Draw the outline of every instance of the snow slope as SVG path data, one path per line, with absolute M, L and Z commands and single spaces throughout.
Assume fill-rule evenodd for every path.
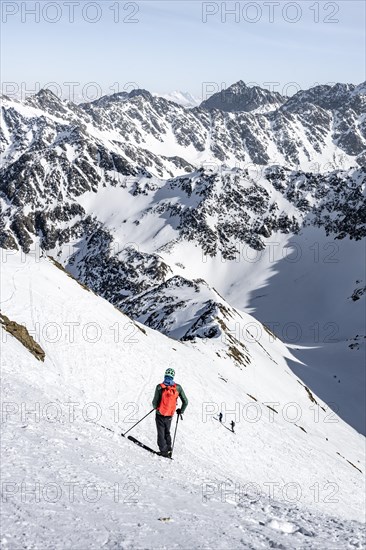
M 240 548 L 362 548 L 364 543 L 361 522 L 364 516 L 364 439 L 324 406 L 320 399 L 307 390 L 287 366 L 288 349 L 264 329 L 258 341 L 247 341 L 249 364 L 240 368 L 229 357 L 220 356 L 204 341 L 185 343 L 174 341 L 146 327 L 139 326 L 107 302 L 81 286 L 50 260 L 4 251 L 2 267 L 1 309 L 10 320 L 25 325 L 45 351 L 45 362 L 37 361 L 22 344 L 7 333 L 2 335 L 2 402 L 6 405 L 2 439 L 3 491 L 2 548 Z M 98 425 L 102 424 L 114 430 L 125 429 L 149 411 L 154 388 L 168 365 L 173 365 L 191 403 L 178 430 L 173 462 L 150 454 Z M 134 435 L 155 448 L 154 422 L 151 415 L 133 431 Z M 212 417 L 225 408 L 237 413 L 226 413 L 223 427 Z M 225 429 L 233 418 L 236 422 L 236 435 Z M 244 323 L 260 326 L 251 316 L 244 314 Z M 21 414 L 24 408 L 35 411 L 40 402 L 40 413 Z M 38 499 L 27 493 L 32 487 L 40 493 Z M 68 492 L 74 482 L 74 499 Z M 293 413 L 302 414 L 295 422 Z

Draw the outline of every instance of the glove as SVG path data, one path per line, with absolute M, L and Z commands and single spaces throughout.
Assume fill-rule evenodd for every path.
M 177 415 L 181 417 L 182 418 L 183 418 L 182 413 L 182 412 L 181 408 L 180 408 L 176 410 Z

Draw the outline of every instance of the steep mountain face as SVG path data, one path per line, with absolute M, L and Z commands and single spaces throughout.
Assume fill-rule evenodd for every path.
M 297 106 L 303 105 L 306 103 L 317 105 L 324 109 L 334 110 L 346 108 L 352 108 L 359 113 L 365 108 L 365 100 L 366 82 L 357 85 L 338 83 L 334 85 L 318 85 L 308 90 L 302 90 L 293 95 L 292 97 L 287 99 L 287 102 L 283 105 L 283 109 L 293 109 Z
M 324 175 L 293 171 L 277 166 L 267 167 L 263 177 L 258 180 L 257 172 L 237 169 L 199 170 L 191 174 L 167 180 L 160 180 L 149 175 L 123 176 L 125 166 L 121 166 L 119 186 L 108 175 L 108 170 L 100 170 L 96 165 L 90 170 L 85 169 L 85 158 L 92 160 L 87 150 L 80 148 L 77 158 L 69 159 L 62 149 L 60 155 L 52 165 L 53 156 L 47 152 L 42 164 L 36 166 L 31 162 L 25 174 L 17 162 L 4 172 L 2 191 L 4 211 L 2 241 L 11 240 L 13 248 L 17 242 L 27 251 L 36 237 L 40 238 L 41 245 L 49 250 L 79 238 L 93 236 L 87 247 L 101 251 L 102 245 L 96 243 L 105 242 L 107 250 L 111 239 L 100 230 L 92 208 L 87 212 L 84 196 L 91 193 L 102 196 L 103 189 L 110 189 L 124 203 L 130 202 L 131 207 L 121 213 L 115 221 L 116 226 L 127 223 L 136 227 L 166 226 L 167 237 L 162 239 L 156 250 L 168 247 L 171 241 L 179 240 L 196 241 L 206 255 L 213 256 L 220 252 L 225 259 L 235 259 L 238 243 L 245 243 L 255 250 L 264 250 L 266 240 L 274 233 L 296 234 L 302 226 L 313 225 L 325 228 L 326 234 L 333 234 L 337 238 L 348 237 L 358 239 L 365 237 L 366 231 L 364 186 L 366 174 L 365 168 L 347 171 L 337 171 Z M 132 219 L 127 213 L 134 207 L 135 215 Z
M 285 102 L 287 98 L 276 92 L 271 92 L 258 86 L 249 87 L 241 80 L 228 88 L 216 93 L 201 103 L 202 108 L 210 110 L 216 109 L 227 112 L 266 112 L 276 110 Z
M 122 307 L 129 316 L 173 338 L 183 341 L 194 340 L 198 338 L 212 340 L 221 340 L 221 344 L 228 344 L 228 354 L 233 356 L 233 360 L 243 364 L 248 363 L 248 357 L 245 353 L 247 347 L 235 335 L 235 325 L 244 325 L 245 314 L 230 307 L 224 299 L 202 279 L 190 280 L 176 275 L 147 291 L 134 296 L 125 301 Z
M 364 115 L 366 111 L 366 82 L 357 86 L 350 84 L 342 84 L 338 83 L 333 86 L 317 86 L 308 90 L 299 92 L 292 97 L 285 103 L 281 106 L 281 110 L 294 113 L 306 113 L 309 117 L 309 123 L 312 124 L 323 111 L 336 113 L 334 124 L 333 141 L 347 154 L 357 156 L 359 164 L 366 165 L 365 145 L 365 140 L 366 120 Z
M 366 202 L 365 195 L 366 167 L 362 167 L 358 170 L 346 172 L 333 172 L 324 177 L 316 174 L 294 172 L 278 167 L 266 169 L 266 177 L 273 185 L 276 190 L 282 192 L 285 198 L 295 205 L 298 210 L 305 213 L 304 225 L 314 225 L 318 227 L 324 227 L 326 235 L 333 235 L 337 239 L 348 237 L 360 240 L 366 236 Z

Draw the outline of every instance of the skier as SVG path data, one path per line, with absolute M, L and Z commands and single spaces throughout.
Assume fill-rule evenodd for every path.
M 221 424 L 223 416 L 222 412 L 221 411 L 219 414 L 219 421 Z
M 231 421 L 231 428 L 233 433 L 236 433 L 234 432 L 235 422 L 234 421 Z
M 188 400 L 181 385 L 174 383 L 175 372 L 173 368 L 168 368 L 165 372 L 164 382 L 156 386 L 155 392 L 152 404 L 156 411 L 157 443 L 160 450 L 159 454 L 165 457 L 170 457 L 172 452 L 170 429 L 173 415 L 175 411 L 181 416 L 184 412 L 188 404 Z M 176 410 L 178 397 L 180 397 L 182 404 L 181 408 Z

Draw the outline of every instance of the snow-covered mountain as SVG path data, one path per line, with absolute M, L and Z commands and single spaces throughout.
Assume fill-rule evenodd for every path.
M 222 307 L 236 317 L 231 308 L 251 311 L 283 340 L 304 347 L 296 352 L 300 363 L 292 365 L 307 378 L 307 383 L 338 411 L 341 417 L 362 432 L 365 428 L 362 387 L 364 338 L 362 315 L 365 282 L 363 244 L 365 233 L 365 169 L 355 164 L 352 168 L 310 172 L 278 165 L 242 168 L 206 163 L 205 168 L 188 168 L 184 158 L 162 156 L 142 147 L 152 132 L 161 145 L 161 152 L 166 147 L 165 134 L 170 113 L 175 119 L 171 145 L 178 148 L 180 137 L 185 136 L 181 146 L 186 157 L 192 149 L 188 142 L 198 134 L 186 132 L 187 128 L 208 116 L 237 117 L 236 113 L 198 109 L 187 110 L 162 98 L 154 98 L 149 92 L 139 90 L 104 97 L 93 103 L 79 106 L 59 101 L 51 92 L 41 92 L 23 104 L 4 99 L 3 111 L 1 208 L 2 212 L 0 238 L 2 247 L 30 252 L 37 245 L 57 258 L 82 282 L 134 318 L 168 335 L 184 339 L 208 337 L 213 341 L 222 334 Z M 347 101 L 361 121 L 364 116 L 364 87 L 338 85 L 301 92 L 283 104 L 275 113 L 332 109 L 345 112 Z M 308 309 L 301 297 L 311 295 L 315 286 L 319 288 L 318 307 L 308 317 L 302 312 Z M 167 162 L 177 176 L 165 179 L 153 176 L 153 165 L 164 173 Z M 289 251 L 295 252 L 300 247 L 297 261 L 286 260 Z M 292 321 L 297 328 L 294 338 L 286 328 Z M 351 363 L 354 372 L 348 377 L 344 368 Z M 128 142 L 133 133 L 137 144 L 133 148 Z M 277 290 L 263 293 L 260 288 L 269 286 Z M 304 288 L 293 283 L 298 280 L 307 281 Z M 350 135 L 352 127 L 346 125 L 343 131 Z M 297 147 L 292 138 L 289 142 L 294 151 Z M 247 90 L 240 82 L 236 88 Z M 316 136 L 314 120 L 312 136 Z M 222 150 L 227 150 L 223 139 Z
M 2 518 L 2 548 L 133 548 L 234 547 L 255 548 L 266 547 L 330 549 L 361 548 L 364 543 L 363 518 L 364 496 L 364 439 L 340 419 L 288 368 L 289 349 L 248 314 L 240 312 L 242 325 L 248 331 L 244 363 L 239 366 L 235 359 L 200 340 L 179 342 L 132 321 L 106 301 L 81 286 L 51 259 L 7 251 L 2 262 L 2 388 L 3 418 L 2 455 L 3 475 Z M 154 456 L 119 435 L 150 410 L 154 388 L 168 364 L 173 365 L 190 401 L 185 417 L 178 428 L 173 461 Z M 151 415 L 131 432 L 150 446 L 155 447 L 155 425 Z M 226 311 L 225 322 L 233 330 L 232 312 Z M 215 419 L 220 409 L 224 412 L 223 426 Z M 228 427 L 231 419 L 236 422 L 234 435 Z
M 51 91 L 43 90 L 23 103 L 3 98 L 1 149 L 3 164 L 7 166 L 25 161 L 24 153 L 32 153 L 37 164 L 41 161 L 39 155 L 46 152 L 62 162 L 63 143 L 70 146 L 68 153 L 70 159 L 82 158 L 81 172 L 98 169 L 110 171 L 109 178 L 124 174 L 135 174 L 144 169 L 160 177 L 173 177 L 209 164 L 245 167 L 254 164 L 260 167 L 274 162 L 288 167 L 323 173 L 336 168 L 346 169 L 364 164 L 366 146 L 365 133 L 366 87 L 338 85 L 322 94 L 316 88 L 310 90 L 308 96 L 300 92 L 269 112 L 255 112 L 268 104 L 272 106 L 273 93 L 247 88 L 249 95 L 255 95 L 254 110 L 230 111 L 200 107 L 189 109 L 160 97 L 156 97 L 145 90 L 136 90 L 105 96 L 93 102 L 78 105 L 61 101 Z M 335 96 L 333 103 L 325 98 Z M 339 86 L 343 90 L 339 101 Z M 318 99 L 324 95 L 324 102 Z
M 247 86 L 242 80 L 212 95 L 201 103 L 201 107 L 209 110 L 218 109 L 227 112 L 247 112 L 264 113 L 277 110 L 285 103 L 288 98 L 276 92 L 272 92 L 266 89 L 261 88 L 258 86 Z
M 365 85 L 319 86 L 287 98 L 239 82 L 194 109 L 143 90 L 119 93 L 80 105 L 64 102 L 45 89 L 24 102 L 3 98 L 1 140 L 0 239 L 3 255 L 2 323 L 6 376 L 4 400 L 15 402 L 97 403 L 103 407 L 102 428 L 87 422 L 80 414 L 76 422 L 42 423 L 10 415 L 5 427 L 5 454 L 11 472 L 17 471 L 15 454 L 27 448 L 25 471 L 32 476 L 40 471 L 41 483 L 50 483 L 56 471 L 64 473 L 57 480 L 91 480 L 104 486 L 123 473 L 141 488 L 151 476 L 138 509 L 128 512 L 122 541 L 111 499 L 88 510 L 85 530 L 75 529 L 75 506 L 62 503 L 38 508 L 46 524 L 62 505 L 67 510 L 69 547 L 130 547 L 137 516 L 141 519 L 138 547 L 155 548 L 167 526 L 163 521 L 174 498 L 179 499 L 185 518 L 172 517 L 185 535 L 186 547 L 235 547 L 330 548 L 362 548 L 360 521 L 362 514 L 363 434 L 365 430 L 365 271 L 366 201 L 365 197 L 366 101 Z M 106 429 L 118 429 L 113 417 L 113 403 L 135 403 L 137 417 L 150 407 L 151 393 L 168 364 L 175 367 L 191 401 L 181 438 L 179 466 L 170 465 L 169 485 L 163 480 L 159 461 Z M 246 417 L 235 437 L 215 420 L 203 421 L 203 410 L 207 403 L 216 414 L 221 407 L 260 407 L 268 416 L 259 424 Z M 228 481 L 241 486 L 251 481 L 261 485 L 260 499 L 251 499 L 250 508 L 234 497 L 234 508 L 221 501 L 221 486 Z M 277 481 L 283 486 L 296 480 L 307 495 L 295 505 L 276 495 L 264 495 L 262 489 Z M 6 517 L 22 526 L 27 513 L 10 497 Z M 28 546 L 45 547 L 58 538 L 63 526 L 54 527 Z M 158 518 L 151 517 L 154 482 L 158 498 L 168 493 L 167 505 L 160 505 Z M 151 417 L 138 431 L 146 442 L 153 445 Z M 24 547 L 23 530 L 16 529 L 18 540 L 2 541 L 6 548 Z M 294 422 L 283 414 L 291 403 L 302 413 Z M 90 529 L 95 517 L 107 527 L 90 538 Z M 220 487 L 201 502 L 202 483 Z M 40 467 L 51 448 L 57 450 L 46 471 Z M 218 522 L 207 536 L 208 514 L 217 514 Z M 341 491 L 337 504 L 329 497 L 328 490 Z M 225 534 L 228 520 L 235 524 L 235 533 Z M 312 496 L 313 490 L 326 492 L 325 496 Z M 205 540 L 197 535 L 197 527 L 205 532 Z

